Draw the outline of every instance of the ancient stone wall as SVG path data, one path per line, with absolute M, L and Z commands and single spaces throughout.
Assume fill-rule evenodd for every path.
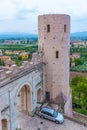
M 28 96 L 27 100 L 27 104 L 26 104 L 29 110 L 28 113 L 29 115 L 33 115 L 31 114 L 35 111 L 37 104 L 37 95 L 38 97 L 37 93 L 38 89 L 41 89 L 41 95 L 42 93 L 41 100 L 42 102 L 43 100 L 43 94 L 44 96 L 43 92 L 42 79 L 42 67 L 39 67 L 39 70 L 35 65 L 35 69 L 34 67 L 32 71 L 31 69 L 26 71 L 23 70 L 23 73 L 19 73 L 19 75 L 14 76 L 10 78 L 3 80 L 0 82 L 0 101 L 1 99 L 0 106 L 0 110 L 1 114 L 0 121 L 3 119 L 4 119 L 8 122 L 7 123 L 8 130 L 16 130 L 16 129 L 18 126 L 18 120 L 17 116 L 18 111 L 17 107 L 18 101 L 18 95 L 20 95 L 20 93 L 19 93 L 22 87 L 27 86 L 28 86 L 30 92 L 30 96 Z M 22 103 L 23 105 L 23 100 Z M 22 96 L 23 98 L 23 95 Z

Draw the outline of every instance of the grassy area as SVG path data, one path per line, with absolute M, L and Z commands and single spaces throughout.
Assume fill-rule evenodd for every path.
M 70 58 L 70 64 L 71 66 L 70 71 L 76 71 L 87 72 L 87 46 L 80 45 L 76 47 L 75 46 L 71 47 L 70 48 L 70 54 L 78 53 L 79 55 L 79 57 L 72 59 L 74 58 Z M 72 63 L 76 64 L 74 65 L 76 66 L 72 66 Z
M 70 71 L 76 71 L 87 72 L 87 61 L 85 61 L 84 64 L 75 66 L 71 68 L 70 67 Z
M 72 110 L 76 112 L 77 112 L 81 114 L 83 114 L 87 116 L 87 110 L 75 108 L 75 109 Z
M 14 51 L 15 50 L 20 50 L 22 52 L 28 52 L 32 54 L 33 53 L 37 51 L 38 49 L 38 45 L 36 44 L 26 44 L 28 45 L 24 44 L 26 45 L 22 44 L 24 45 L 20 44 L 22 45 L 0 45 L 0 49 L 3 50 L 3 55 L 5 51 L 8 50 Z
M 19 45 L 0 45 L 0 49 L 5 50 L 21 50 L 30 51 L 31 52 L 32 51 L 36 51 L 38 49 L 38 45 L 34 44 L 24 45 L 25 44 L 21 45 L 23 44 Z

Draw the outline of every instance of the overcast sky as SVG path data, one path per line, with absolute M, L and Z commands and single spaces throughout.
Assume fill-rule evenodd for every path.
M 86 31 L 87 31 L 87 0 L 0 0 L 0 32 L 22 32 L 33 33 L 37 33 L 38 27 L 37 22 L 38 24 L 38 15 L 47 14 L 67 14 L 71 16 L 71 32 Z

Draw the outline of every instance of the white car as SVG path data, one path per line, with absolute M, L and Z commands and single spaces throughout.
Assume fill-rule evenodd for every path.
M 46 107 L 42 107 L 39 113 L 39 114 L 41 118 L 45 118 L 53 121 L 59 124 L 59 123 L 63 123 L 64 122 L 64 118 L 62 114 L 58 112 L 53 109 Z

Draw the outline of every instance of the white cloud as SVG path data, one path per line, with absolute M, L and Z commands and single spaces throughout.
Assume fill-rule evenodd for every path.
M 81 0 L 83 1 L 77 0 L 39 0 L 38 5 L 39 3 L 39 13 L 43 13 L 41 14 L 46 13 L 65 13 L 69 14 L 74 18 L 82 18 L 87 16 L 87 0 Z
M 22 10 L 31 10 L 36 7 L 38 7 L 38 11 L 39 13 L 37 14 L 52 13 L 66 13 L 72 15 L 72 17 L 79 18 L 79 17 L 82 18 L 86 16 L 87 16 L 87 0 L 81 0 L 83 1 L 77 0 L 72 0 L 74 1 L 68 0 L 0 0 L 0 17 L 1 19 L 5 19 L 10 18 L 8 19 L 15 17 L 17 14 L 18 13 Z
M 16 17 L 17 14 L 18 16 L 18 13 L 22 10 L 30 10 L 31 11 L 36 5 L 36 1 L 38 0 L 33 0 L 33 3 L 32 1 L 24 0 L 0 0 L 0 19 L 3 19 L 1 20 L 6 19 L 12 19 Z
M 15 5 L 9 0 L 1 0 L 0 3 L 0 19 L 8 19 L 12 17 L 13 17 L 13 16 L 15 12 Z
M 87 18 L 87 0 L 56 0 L 0 0 L 0 20 L 1 22 L 3 19 L 3 23 L 2 25 L 0 21 L 0 29 L 1 31 L 1 28 L 7 28 L 3 26 L 6 25 L 5 22 L 10 21 L 7 23 L 11 23 L 17 28 L 23 28 L 22 24 L 17 24 L 17 22 L 21 22 L 19 20 L 24 23 L 25 23 L 24 29 L 30 26 L 31 26 L 32 29 L 33 25 L 35 28 L 37 25 L 37 16 L 43 14 L 47 14 L 51 13 L 52 14 L 54 13 L 59 14 L 57 13 L 64 14 L 69 14 L 71 16 L 72 24 L 74 23 L 75 25 L 75 21 L 79 21 L 78 22 L 82 20 L 86 20 Z M 32 24 L 34 24 L 35 22 L 36 26 Z M 11 28 L 9 24 L 8 27 L 10 27 Z M 78 23 L 77 27 L 79 25 Z M 14 20 L 14 24 L 13 22 Z M 81 26 L 81 23 L 80 24 Z

